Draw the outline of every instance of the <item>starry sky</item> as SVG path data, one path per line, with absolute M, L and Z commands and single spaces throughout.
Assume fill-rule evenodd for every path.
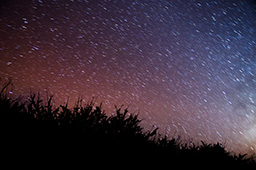
M 31 91 L 54 94 L 56 106 L 68 100 L 71 107 L 80 96 L 86 101 L 95 96 L 98 103 L 103 102 L 103 108 L 107 111 L 113 111 L 114 105 L 128 107 L 131 113 L 139 113 L 143 126 L 149 130 L 155 127 L 159 127 L 161 133 L 171 136 L 182 135 L 184 140 L 215 142 L 223 142 L 231 151 L 256 152 L 256 3 L 252 0 L 243 1 L 233 0 L 172 0 L 46 0 L 5 0 L 0 2 L 0 69 L 1 85 L 11 77 L 14 84 L 12 95 L 28 95 Z

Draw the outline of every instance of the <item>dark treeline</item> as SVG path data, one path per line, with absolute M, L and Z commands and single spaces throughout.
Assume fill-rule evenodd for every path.
M 112 115 L 106 114 L 103 110 L 101 106 L 94 106 L 94 100 L 89 101 L 87 104 L 82 104 L 82 101 L 78 101 L 72 109 L 65 105 L 54 108 L 52 104 L 52 97 L 49 97 L 45 104 L 41 99 L 39 95 L 31 94 L 28 100 L 14 99 L 10 98 L 8 87 L 12 83 L 8 83 L 2 86 L 0 99 L 0 103 L 2 142 L 2 154 L 6 159 L 14 164 L 18 161 L 22 160 L 23 164 L 28 164 L 32 163 L 41 164 L 56 162 L 64 166 L 67 162 L 71 162 L 75 165 L 79 164 L 88 168 L 94 162 L 93 166 L 105 166 L 109 167 L 118 165 L 121 169 L 127 167 L 165 167 L 166 169 L 189 168 L 198 168 L 207 169 L 211 168 L 226 169 L 256 169 L 254 158 L 239 154 L 237 155 L 227 152 L 224 147 L 220 143 L 208 144 L 202 141 L 200 145 L 190 144 L 182 144 L 179 139 L 175 138 L 170 139 L 157 133 L 157 128 L 150 131 L 145 131 L 140 124 L 141 121 L 136 114 L 130 114 L 127 109 L 116 108 L 116 113 Z

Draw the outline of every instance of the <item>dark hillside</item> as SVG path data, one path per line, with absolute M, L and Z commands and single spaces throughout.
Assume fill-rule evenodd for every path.
M 94 107 L 94 99 L 85 105 L 78 101 L 76 105 L 71 109 L 66 105 L 55 108 L 51 104 L 52 97 L 44 104 L 39 95 L 34 94 L 30 95 L 29 100 L 23 103 L 21 99 L 11 99 L 3 88 L 1 92 L 0 104 L 1 122 L 2 140 L 1 149 L 9 162 L 21 160 L 27 164 L 34 163 L 41 164 L 52 162 L 64 165 L 72 162 L 73 166 L 79 164 L 85 167 L 89 166 L 93 162 L 102 166 L 116 166 L 121 163 L 124 167 L 128 166 L 159 167 L 178 167 L 183 168 L 187 167 L 192 168 L 200 168 L 207 169 L 211 168 L 230 169 L 256 169 L 255 161 L 251 158 L 245 158 L 245 155 L 233 155 L 225 150 L 221 144 L 207 144 L 202 141 L 201 145 L 185 145 L 180 143 L 178 139 L 173 138 L 169 139 L 158 134 L 156 128 L 152 131 L 145 131 L 140 125 L 141 120 L 137 118 L 139 115 L 129 114 L 128 109 L 116 108 L 116 113 L 109 117 L 102 109 L 101 105 Z

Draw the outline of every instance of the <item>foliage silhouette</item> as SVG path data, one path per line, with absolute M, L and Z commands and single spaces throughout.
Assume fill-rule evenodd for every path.
M 1 126 L 3 133 L 3 141 L 2 148 L 7 148 L 7 155 L 17 155 L 21 158 L 26 153 L 33 162 L 39 162 L 47 157 L 60 162 L 71 161 L 78 162 L 78 160 L 85 165 L 89 165 L 93 159 L 96 162 L 106 161 L 104 165 L 111 164 L 118 164 L 122 163 L 132 165 L 140 165 L 144 167 L 150 167 L 155 166 L 159 167 L 200 168 L 204 169 L 208 168 L 249 169 L 255 169 L 256 164 L 253 158 L 245 155 L 235 155 L 228 152 L 225 149 L 220 143 L 212 144 L 208 144 L 202 141 L 200 145 L 190 144 L 182 144 L 179 137 L 170 139 L 166 136 L 163 137 L 157 133 L 157 128 L 151 131 L 146 131 L 142 128 L 137 114 L 129 114 L 128 109 L 116 108 L 116 113 L 109 116 L 103 110 L 101 104 L 95 107 L 95 100 L 93 99 L 83 106 L 82 100 L 78 100 L 74 107 L 70 109 L 67 104 L 54 108 L 52 104 L 53 96 L 50 96 L 45 104 L 41 101 L 40 94 L 30 94 L 29 99 L 24 101 L 22 98 L 12 99 L 8 92 L 11 85 L 11 81 L 2 86 L 0 95 Z

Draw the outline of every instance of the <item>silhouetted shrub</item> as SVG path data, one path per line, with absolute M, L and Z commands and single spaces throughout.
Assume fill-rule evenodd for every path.
M 127 163 L 135 165 L 139 165 L 139 161 L 143 167 L 148 167 L 157 166 L 186 168 L 184 167 L 210 169 L 208 168 L 249 169 L 255 169 L 256 165 L 252 157 L 246 158 L 245 155 L 233 155 L 226 151 L 224 147 L 219 143 L 213 144 L 208 144 L 202 141 L 200 145 L 190 144 L 181 144 L 180 138 L 174 138 L 170 139 L 166 136 L 163 137 L 157 133 L 158 128 L 146 132 L 140 124 L 141 121 L 136 114 L 129 114 L 128 109 L 116 108 L 116 113 L 112 115 L 108 116 L 102 108 L 101 104 L 95 107 L 95 101 L 93 99 L 83 106 L 80 99 L 73 108 L 68 108 L 67 104 L 54 108 L 52 102 L 53 95 L 49 97 L 45 104 L 38 94 L 31 94 L 26 102 L 20 98 L 16 99 L 12 99 L 8 93 L 11 82 L 3 85 L 0 95 L 1 129 L 3 132 L 3 142 L 2 147 L 7 148 L 7 154 L 19 154 L 22 158 L 25 154 L 30 155 L 31 160 L 42 160 L 49 158 L 60 161 L 75 161 L 79 160 L 87 165 L 92 160 L 100 163 L 104 160 L 108 160 L 110 164 Z

